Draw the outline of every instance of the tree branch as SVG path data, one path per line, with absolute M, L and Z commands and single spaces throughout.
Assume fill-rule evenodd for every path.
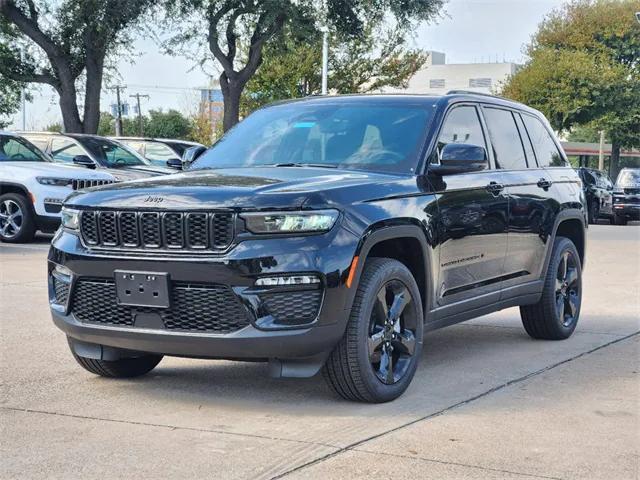
M 223 52 L 218 43 L 219 37 L 217 29 L 218 24 L 226 14 L 232 10 L 232 6 L 228 1 L 216 12 L 209 11 L 209 28 L 208 37 L 209 49 L 211 52 L 220 63 L 227 76 L 230 77 L 235 75 L 233 67 L 233 60 L 228 58 L 227 54 Z
M 262 61 L 262 49 L 265 43 L 270 39 L 279 31 L 283 28 L 285 22 L 287 17 L 284 13 L 280 13 L 276 17 L 263 32 L 262 30 L 268 14 L 266 12 L 261 14 L 258 21 L 251 39 L 247 64 L 238 74 L 241 83 L 246 83 L 256 71 Z
M 31 17 L 27 17 L 15 4 L 13 0 L 0 0 L 0 11 L 7 19 L 18 27 L 21 31 L 35 42 L 39 46 L 43 49 L 49 58 L 59 60 L 63 57 L 60 51 L 52 39 L 41 30 L 37 22 L 37 12 L 32 1 L 28 2 Z

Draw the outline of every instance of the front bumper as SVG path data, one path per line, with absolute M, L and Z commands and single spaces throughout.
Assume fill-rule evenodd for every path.
M 640 219 L 640 202 L 638 203 L 614 203 L 613 208 L 613 213 L 618 215 L 622 215 L 631 218 Z
M 49 255 L 49 298 L 54 323 L 74 341 L 111 347 L 125 351 L 145 352 L 188 357 L 258 360 L 303 360 L 307 358 L 325 358 L 344 333 L 352 294 L 345 284 L 358 240 L 353 234 L 338 226 L 326 234 L 295 238 L 248 240 L 241 242 L 224 255 L 199 256 L 169 255 L 152 257 L 120 252 L 100 252 L 87 250 L 76 235 L 61 229 L 54 238 Z M 75 294 L 81 281 L 109 281 L 114 278 L 114 270 L 169 273 L 172 285 L 194 284 L 223 286 L 233 293 L 247 314 L 248 323 L 240 328 L 227 332 L 173 330 L 160 327 L 136 326 L 138 315 L 130 326 L 88 321 L 74 310 Z M 313 288 L 322 290 L 321 301 L 316 314 L 300 320 L 289 318 L 287 322 L 279 322 L 265 302 L 266 294 L 279 294 L 287 300 L 287 295 Z M 292 287 L 255 287 L 256 278 L 268 276 L 282 276 L 289 274 L 310 274 L 321 278 L 321 285 Z M 69 282 L 69 290 L 61 296 L 54 283 L 55 266 L 64 266 L 72 272 Z

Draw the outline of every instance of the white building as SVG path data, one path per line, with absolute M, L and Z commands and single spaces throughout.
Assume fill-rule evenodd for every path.
M 447 64 L 445 54 L 441 52 L 430 51 L 428 59 L 424 67 L 412 77 L 406 90 L 402 90 L 403 93 L 436 94 L 444 94 L 451 90 L 463 90 L 476 91 L 482 93 L 498 93 L 501 84 L 518 70 L 519 65 L 511 62 L 489 63 Z

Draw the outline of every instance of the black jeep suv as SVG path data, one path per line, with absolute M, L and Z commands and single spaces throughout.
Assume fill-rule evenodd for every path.
M 624 168 L 619 172 L 613 193 L 613 200 L 614 222 L 618 225 L 626 225 L 628 220 L 640 220 L 640 169 L 635 168 Z
M 347 399 L 370 402 L 392 401 L 407 388 L 419 364 L 424 332 L 518 305 L 526 332 L 538 339 L 566 339 L 576 329 L 581 303 L 581 271 L 585 254 L 585 207 L 579 180 L 541 113 L 522 105 L 494 97 L 458 92 L 442 96 L 353 96 L 317 97 L 273 105 L 253 113 L 179 174 L 100 187 L 71 196 L 64 205 L 64 224 L 53 240 L 48 261 L 50 306 L 55 324 L 67 334 L 73 356 L 86 370 L 107 377 L 133 377 L 152 371 L 164 355 L 205 358 L 267 361 L 274 376 L 309 377 L 322 369 L 331 388 Z

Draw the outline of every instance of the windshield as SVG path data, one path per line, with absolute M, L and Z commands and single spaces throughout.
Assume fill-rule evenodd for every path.
M 103 138 L 86 137 L 79 140 L 82 144 L 101 165 L 105 167 L 114 168 L 144 165 L 148 165 L 150 163 L 130 148 L 119 143 Z
M 633 170 L 625 170 L 621 171 L 619 175 L 616 183 L 619 185 L 633 185 L 640 184 L 640 169 L 635 169 Z
M 418 154 L 423 142 L 426 125 L 432 109 L 424 105 L 392 105 L 373 102 L 352 104 L 337 103 L 294 103 L 270 107 L 256 111 L 239 124 L 196 160 L 191 169 L 210 168 L 257 167 L 266 165 L 299 166 L 308 165 L 400 173 L 412 173 L 416 166 Z
M 48 162 L 50 161 L 45 154 L 27 141 L 21 138 L 10 136 L 0 136 L 0 161 L 42 162 Z

